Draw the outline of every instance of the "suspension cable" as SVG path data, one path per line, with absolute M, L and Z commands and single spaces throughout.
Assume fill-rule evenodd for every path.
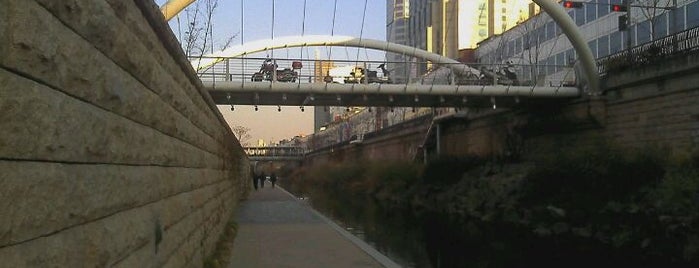
M 334 3 L 334 8 L 332 21 L 331 36 L 334 36 L 335 25 L 337 10 L 337 0 L 335 0 Z M 332 46 L 330 46 L 329 49 L 328 57 L 329 61 L 331 59 L 332 51 Z
M 365 20 L 367 8 L 368 1 L 366 0 L 365 0 L 363 12 L 361 28 L 360 29 L 360 33 L 359 40 L 360 44 L 361 44 L 363 36 L 363 31 L 365 24 Z M 355 65 L 357 65 L 359 60 L 360 50 L 360 48 L 357 48 L 357 54 L 355 62 Z M 364 70 L 366 71 L 364 72 L 368 74 L 368 70 Z
M 276 17 L 275 16 L 275 0 L 272 0 L 272 14 L 271 31 L 271 36 L 272 42 L 274 39 L 274 26 Z M 271 57 L 273 60 L 274 56 L 274 49 L 272 49 L 271 53 Z
M 305 36 L 305 24 L 306 14 L 307 0 L 304 0 L 303 8 L 302 23 L 302 31 L 301 35 L 304 36 Z M 303 46 L 300 50 L 300 59 L 303 60 L 303 50 L 304 50 Z M 299 75 L 298 83 L 301 84 L 301 80 Z
M 244 44 L 244 0 L 241 0 L 240 3 L 241 14 L 240 15 L 241 21 L 240 25 L 241 31 L 240 29 L 240 34 L 241 48 Z M 242 55 L 243 59 L 242 60 L 242 71 L 241 80 L 243 84 L 244 87 L 246 79 L 245 76 L 245 68 L 247 63 L 245 57 L 246 59 L 246 54 Z M 231 79 L 232 81 L 232 76 Z

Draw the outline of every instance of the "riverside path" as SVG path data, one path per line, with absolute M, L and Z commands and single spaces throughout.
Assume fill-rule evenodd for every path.
M 382 267 L 399 267 L 398 265 L 362 241 L 347 232 L 314 210 L 308 205 L 295 198 L 290 194 L 280 188 L 265 187 L 253 192 L 237 211 L 238 232 L 233 245 L 233 252 L 229 267 Z

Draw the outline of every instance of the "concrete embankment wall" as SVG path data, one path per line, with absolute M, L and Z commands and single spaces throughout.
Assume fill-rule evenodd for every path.
M 130 267 L 201 267 L 205 257 L 211 253 L 238 200 L 246 194 L 249 172 L 247 160 L 237 141 L 208 95 L 201 88 L 172 34 L 152 1 L 138 0 L 21 0 L 0 0 L 0 267 L 84 267 L 107 266 Z
M 587 97 L 574 100 L 562 100 L 545 104 L 524 106 L 514 110 L 501 109 L 472 112 L 468 115 L 440 121 L 440 154 L 453 156 L 476 155 L 483 157 L 515 157 L 523 159 L 557 151 L 561 148 L 570 148 L 602 140 L 627 148 L 657 148 L 667 150 L 673 154 L 686 154 L 699 149 L 699 73 L 699 52 L 695 55 L 683 55 L 657 64 L 639 67 L 608 75 L 603 82 L 607 85 L 605 94 L 598 97 Z M 377 135 L 360 144 L 336 146 L 332 149 L 311 153 L 308 162 L 343 161 L 359 159 L 382 160 L 411 160 L 425 139 L 428 122 L 398 129 Z M 429 155 L 433 156 L 436 149 L 434 136 L 430 136 L 426 145 Z
M 430 126 L 431 118 L 427 116 L 424 116 L 395 125 L 377 132 L 365 135 L 363 141 L 351 143 L 349 141 L 312 152 L 305 157 L 304 164 L 316 165 L 331 162 L 383 161 L 411 161 L 419 153 L 418 149 L 423 143 L 428 130 Z
M 680 56 L 655 64 L 627 70 L 607 76 L 604 82 L 607 86 L 604 96 L 585 98 L 564 103 L 560 105 L 532 107 L 528 109 L 512 111 L 499 111 L 478 115 L 466 120 L 447 122 L 444 127 L 441 149 L 444 154 L 453 155 L 472 154 L 486 156 L 500 156 L 519 151 L 525 158 L 532 155 L 550 153 L 558 148 L 583 145 L 597 138 L 601 138 L 620 147 L 643 149 L 649 148 L 664 149 L 673 154 L 686 154 L 699 149 L 699 74 L 695 71 L 699 69 L 699 54 Z

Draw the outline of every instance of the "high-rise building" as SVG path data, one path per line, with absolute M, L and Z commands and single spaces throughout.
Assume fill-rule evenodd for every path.
M 408 26 L 409 45 L 445 56 L 454 59 L 459 58 L 459 50 L 475 48 L 478 43 L 490 37 L 501 33 L 515 26 L 530 17 L 530 8 L 535 15 L 539 8 L 529 0 L 411 0 L 410 5 L 410 14 Z M 417 70 L 417 75 L 424 74 L 426 70 L 430 68 L 429 64 L 416 64 L 412 67 Z M 413 61 L 420 61 L 418 58 Z
M 459 12 L 458 16 L 459 24 L 459 49 L 471 48 L 475 48 L 477 43 L 491 36 L 499 34 L 515 26 L 519 23 L 527 19 L 530 15 L 530 7 L 533 14 L 539 9 L 529 0 L 459 0 Z
M 335 66 L 333 61 L 318 60 L 314 60 L 314 77 L 313 81 L 317 83 L 321 83 L 324 82 L 324 77 L 328 75 L 329 75 L 330 69 L 334 68 Z
M 409 45 L 410 38 L 408 30 L 408 20 L 410 17 L 410 0 L 387 0 L 386 32 L 387 35 L 386 40 L 389 42 L 405 45 Z M 409 60 L 405 55 L 394 53 L 387 53 L 386 57 L 388 62 L 387 66 L 391 71 L 391 79 L 397 83 L 405 83 L 410 75 L 410 72 L 409 64 L 404 64 Z
M 565 10 L 580 29 L 581 34 L 595 58 L 603 58 L 623 51 L 628 48 L 645 44 L 679 32 L 699 28 L 699 0 L 678 1 L 676 7 L 671 6 L 673 1 L 663 2 L 658 5 L 665 9 L 649 12 L 649 7 L 635 7 L 627 12 L 610 12 L 609 5 L 596 5 L 601 1 L 579 0 L 584 3 L 584 7 Z M 519 81 L 527 83 L 556 84 L 570 83 L 576 81 L 574 65 L 578 60 L 577 53 L 568 39 L 549 15 L 532 8 L 533 16 L 508 31 L 480 43 L 475 52 L 475 57 L 482 63 L 496 63 L 511 62 L 518 66 L 514 69 Z M 619 16 L 628 16 L 629 21 L 627 31 L 618 30 Z M 621 0 L 613 0 L 609 3 L 621 3 Z

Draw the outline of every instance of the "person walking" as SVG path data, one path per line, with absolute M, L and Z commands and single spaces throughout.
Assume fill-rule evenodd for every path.
M 270 182 L 272 183 L 272 187 L 275 188 L 275 183 L 276 185 L 277 178 L 275 174 L 276 173 L 272 173 L 270 176 Z
M 259 175 L 253 173 L 253 176 L 252 176 L 254 188 L 257 192 L 258 189 L 258 185 Z
M 261 173 L 260 177 L 259 175 L 260 184 L 260 188 L 264 188 L 264 187 L 266 176 L 264 173 Z

